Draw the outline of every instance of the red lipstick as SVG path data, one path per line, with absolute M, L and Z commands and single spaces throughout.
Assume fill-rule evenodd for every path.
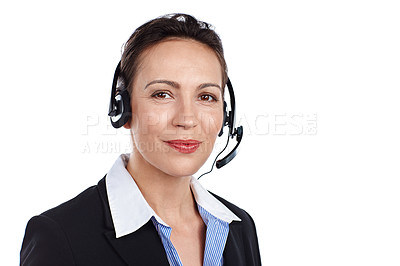
M 165 141 L 168 145 L 179 152 L 184 153 L 192 153 L 196 151 L 201 143 L 200 141 L 190 139 L 186 140 L 177 139 L 179 140 L 175 140 Z

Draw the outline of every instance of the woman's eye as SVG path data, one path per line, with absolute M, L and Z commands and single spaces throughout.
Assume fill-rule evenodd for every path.
M 216 98 L 210 95 L 202 95 L 198 97 L 200 98 L 199 99 L 202 101 L 210 102 L 215 101 L 216 101 Z
M 158 99 L 167 99 L 172 98 L 168 93 L 164 92 L 158 92 L 156 93 L 155 93 L 151 96 Z

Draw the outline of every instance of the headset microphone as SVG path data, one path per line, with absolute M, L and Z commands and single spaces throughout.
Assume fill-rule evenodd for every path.
M 216 160 L 216 165 L 217 169 L 221 168 L 222 167 L 231 161 L 236 155 L 238 151 L 238 147 L 241 142 L 243 135 L 243 127 L 241 126 L 235 128 L 235 118 L 236 108 L 235 97 L 233 87 L 229 78 L 228 77 L 227 84 L 227 85 L 230 97 L 230 102 L 231 110 L 229 111 L 229 115 L 226 115 L 227 114 L 226 109 L 226 102 L 224 102 L 225 110 L 224 114 L 225 113 L 226 118 L 224 120 L 224 124 L 223 126 L 227 125 L 229 128 L 228 139 L 227 144 L 223 150 L 224 151 L 228 144 L 229 140 L 229 138 L 234 138 L 236 135 L 236 139 L 237 143 L 233 149 L 223 158 L 217 161 Z M 219 136 L 222 135 L 222 128 Z
M 228 155 L 221 159 L 216 161 L 216 165 L 217 169 L 218 169 L 229 163 L 236 155 L 238 151 L 238 147 L 241 142 L 243 134 L 243 128 L 244 127 L 240 126 L 239 127 L 235 129 L 235 132 L 233 136 L 228 136 L 233 138 L 236 134 L 236 139 L 237 143 L 234 148 L 230 151 Z
M 237 154 L 239 145 L 240 145 L 243 135 L 243 126 L 238 126 L 240 127 L 235 128 L 235 115 L 236 111 L 235 98 L 233 87 L 229 78 L 228 78 L 226 86 L 227 85 L 230 97 L 230 103 L 231 109 L 228 114 L 227 109 L 226 111 L 227 105 L 224 100 L 224 121 L 221 130 L 217 136 L 222 136 L 223 132 L 223 128 L 227 125 L 229 129 L 227 141 L 225 147 L 219 152 L 214 161 L 211 168 L 208 172 L 204 173 L 197 178 L 198 179 L 212 171 L 215 164 L 218 169 L 224 166 L 230 162 Z M 227 147 L 229 143 L 230 138 L 236 137 L 237 142 L 235 146 L 223 159 L 217 160 L 220 155 L 224 152 Z
M 200 177 L 212 171 L 214 163 L 218 169 L 229 163 L 236 155 L 238 151 L 238 147 L 241 142 L 243 135 L 243 127 L 241 126 L 235 128 L 235 97 L 232 85 L 230 79 L 228 78 L 226 86 L 227 85 L 230 97 L 230 111 L 227 113 L 227 105 L 224 100 L 224 117 L 222 126 L 218 136 L 223 136 L 223 127 L 228 126 L 229 130 L 227 143 L 223 150 L 218 154 L 214 162 L 210 171 L 201 175 Z M 110 116 L 110 120 L 113 127 L 117 128 L 121 127 L 128 122 L 132 115 L 131 112 L 130 96 L 128 91 L 125 86 L 126 86 L 124 76 L 121 72 L 121 60 L 118 64 L 114 74 L 108 115 Z M 217 161 L 217 159 L 221 153 L 225 151 L 229 143 L 230 138 L 236 137 L 237 142 L 234 148 L 223 158 Z

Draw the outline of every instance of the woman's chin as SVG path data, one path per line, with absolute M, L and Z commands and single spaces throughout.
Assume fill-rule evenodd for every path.
M 165 152 L 153 152 L 148 152 L 144 151 L 138 152 L 140 159 L 139 165 L 146 165 L 150 166 L 150 170 L 152 168 L 165 174 L 176 177 L 180 177 L 191 176 L 195 174 L 202 166 L 206 161 L 210 153 L 198 150 L 195 152 L 188 154 L 178 152 L 172 149 L 169 149 Z
M 180 177 L 191 176 L 197 172 L 201 167 L 204 163 L 204 160 L 196 160 L 193 158 L 189 159 L 189 158 L 186 159 L 182 158 L 176 159 L 178 158 L 169 158 L 169 160 L 166 160 L 162 163 L 153 164 L 153 165 L 157 165 L 157 168 L 166 174 L 171 176 Z
M 197 172 L 200 169 L 201 165 L 185 164 L 178 164 L 176 165 L 172 164 L 167 167 L 162 168 L 164 169 L 159 169 L 162 171 L 167 174 L 171 176 L 180 177 L 191 176 Z

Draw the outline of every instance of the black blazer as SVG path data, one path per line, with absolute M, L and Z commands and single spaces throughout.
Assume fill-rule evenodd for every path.
M 53 266 L 74 265 L 97 266 L 104 265 L 111 266 L 126 265 L 153 266 L 162 265 L 169 266 L 166 254 L 158 234 L 151 221 L 136 231 L 130 234 L 116 239 L 108 201 L 104 176 L 97 185 L 89 188 L 71 200 L 30 219 L 27 225 L 20 255 L 20 265 L 27 265 Z M 227 241 L 223 255 L 225 265 L 246 266 L 261 265 L 259 249 L 255 226 L 253 220 L 246 212 L 218 196 L 213 195 L 240 218 L 241 222 L 233 221 L 230 225 Z

